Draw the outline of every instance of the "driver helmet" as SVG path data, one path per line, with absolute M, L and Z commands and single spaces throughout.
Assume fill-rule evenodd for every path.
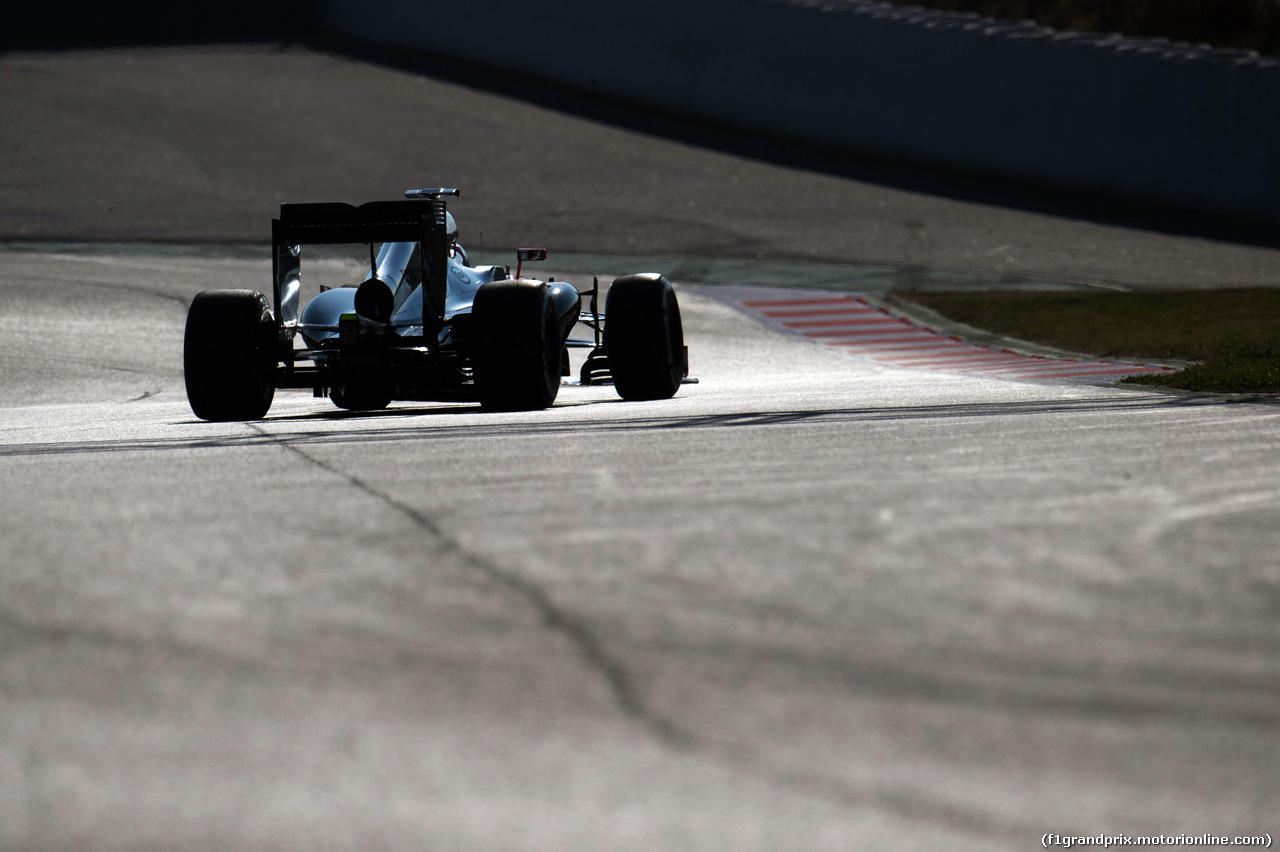
M 458 228 L 455 220 L 451 213 L 446 212 L 446 236 L 449 241 L 456 241 L 458 237 Z

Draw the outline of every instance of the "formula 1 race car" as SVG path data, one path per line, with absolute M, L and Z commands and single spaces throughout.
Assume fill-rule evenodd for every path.
M 184 368 L 187 396 L 195 416 L 210 421 L 250 420 L 265 417 L 277 388 L 308 389 L 347 410 L 378 410 L 395 400 L 434 401 L 472 400 L 491 410 L 535 410 L 550 407 L 569 368 L 568 347 L 590 348 L 580 375 L 581 384 L 612 384 L 625 400 L 647 400 L 673 397 L 687 374 L 687 356 L 676 293 L 665 277 L 652 273 L 625 275 L 614 280 L 599 311 L 599 281 L 582 293 L 569 283 L 524 278 L 522 264 L 546 259 L 546 249 L 519 249 L 514 278 L 505 266 L 470 266 L 444 199 L 460 195 L 455 188 L 409 190 L 405 200 L 372 202 L 357 206 L 341 203 L 284 204 L 272 225 L 274 311 L 264 294 L 241 289 L 198 293 L 188 310 L 184 341 Z M 367 244 L 370 268 L 361 282 L 323 289 L 300 309 L 302 245 Z M 580 321 L 593 331 L 593 340 L 571 339 L 570 332 Z

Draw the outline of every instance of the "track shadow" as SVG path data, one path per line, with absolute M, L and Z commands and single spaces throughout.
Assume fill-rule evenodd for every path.
M 532 413 L 528 419 L 460 424 L 441 424 L 428 419 L 438 415 L 477 414 L 479 409 L 462 407 L 404 408 L 379 412 L 293 415 L 254 421 L 246 432 L 243 424 L 208 424 L 194 420 L 171 423 L 176 427 L 206 426 L 211 430 L 235 430 L 205 437 L 193 437 L 12 444 L 0 447 L 0 458 L 112 453 L 141 453 L 277 447 L 282 443 L 294 445 L 343 445 L 473 439 L 491 440 L 510 436 L 601 435 L 617 433 L 719 429 L 752 429 L 879 422 L 1022 416 L 1027 417 L 1085 413 L 1105 415 L 1250 405 L 1275 405 L 1277 401 L 1269 398 L 1242 398 L 1214 396 L 1127 395 L 1092 401 L 1043 401 L 968 403 L 945 405 L 832 408 L 803 411 L 741 412 L 717 414 L 549 420 L 543 413 Z M 356 431 L 315 431 L 271 428 L 277 424 L 370 419 L 370 427 Z M 407 422 L 403 425 L 373 425 L 390 418 Z M 589 408 L 623 401 L 608 400 L 585 405 Z
M 1280 247 L 1280 230 L 1274 224 L 1050 188 L 1041 185 L 898 160 L 849 153 L 836 148 L 800 142 L 786 137 L 749 132 L 722 124 L 694 119 L 470 64 L 401 48 L 371 45 L 335 32 L 316 30 L 306 41 L 306 46 L 366 63 L 449 82 L 534 104 L 543 108 L 709 150 L 780 166 L 956 200 L 1179 236 L 1191 236 L 1260 247 Z
M 230 0 L 217 4 L 157 6 L 136 1 L 113 4 L 78 2 L 45 7 L 24 4 L 0 34 L 0 50 L 63 50 L 90 47 L 170 46 L 276 42 L 293 44 L 371 64 L 454 83 L 602 123 L 748 159 L 939 197 L 1104 224 L 1269 248 L 1280 247 L 1280 229 L 1271 224 L 1101 197 L 908 162 L 847 153 L 837 149 L 798 142 L 785 137 L 746 133 L 732 127 L 658 111 L 418 51 L 365 43 L 324 27 L 319 0 L 285 0 L 272 4 L 255 4 L 245 0 Z
M 367 411 L 358 411 L 338 409 L 270 417 L 267 422 L 312 421 L 343 421 L 379 418 L 389 418 L 475 414 L 481 410 L 477 405 L 464 403 L 453 405 L 441 405 L 428 407 L 390 408 Z M 201 422 L 193 419 L 191 423 Z

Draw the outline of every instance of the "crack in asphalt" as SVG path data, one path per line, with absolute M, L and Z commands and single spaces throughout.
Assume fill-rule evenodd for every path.
M 700 759 L 734 773 L 762 780 L 780 789 L 847 808 L 877 810 L 907 822 L 926 822 L 990 841 L 1008 842 L 1011 846 L 1035 835 L 1043 828 L 910 785 L 885 779 L 858 780 L 813 767 L 798 765 L 751 742 L 732 741 L 682 724 L 653 706 L 624 662 L 610 650 L 587 621 L 559 605 L 545 589 L 509 568 L 468 549 L 433 518 L 385 490 L 310 453 L 296 443 L 298 433 L 274 434 L 254 423 L 244 423 L 253 434 L 252 440 L 230 442 L 240 446 L 276 447 L 346 483 L 405 518 L 439 542 L 439 549 L 533 608 L 547 629 L 567 641 L 590 671 L 602 680 L 619 712 L 661 746 L 683 756 Z M 48 640 L 63 641 L 81 634 L 98 643 L 134 642 L 114 633 L 24 622 L 10 613 L 0 612 L 0 633 L 16 629 L 19 634 L 38 635 Z M 180 441 L 185 448 L 227 445 L 223 440 Z M 1 644 L 12 644 L 11 634 Z
M 545 591 L 534 583 L 467 549 L 455 538 L 447 534 L 437 522 L 417 509 L 355 475 L 343 471 L 249 422 L 250 428 L 309 463 L 345 481 L 360 491 L 383 503 L 425 531 L 439 542 L 441 550 L 458 558 L 491 581 L 526 601 L 538 614 L 548 629 L 568 640 L 591 670 L 599 674 L 606 684 L 619 710 L 646 730 L 659 741 L 674 748 L 687 748 L 693 745 L 693 735 L 648 707 L 626 667 L 611 655 L 588 625 L 557 605 Z
M 667 748 L 690 756 L 699 755 L 733 771 L 742 772 L 796 792 L 848 807 L 881 809 L 909 821 L 926 821 L 989 839 L 997 836 L 1016 842 L 1041 830 L 1037 825 L 1013 824 L 985 811 L 929 796 L 918 789 L 901 785 L 873 787 L 816 770 L 779 763 L 751 745 L 728 742 L 691 730 L 650 707 L 624 663 L 609 652 L 594 631 L 581 619 L 557 605 L 550 595 L 535 583 L 466 548 L 426 514 L 364 480 L 302 450 L 284 436 L 277 436 L 252 423 L 246 423 L 254 432 L 288 452 L 338 478 L 406 518 L 437 540 L 442 551 L 463 561 L 487 579 L 527 602 L 536 611 L 548 629 L 568 640 L 588 667 L 603 679 L 619 711 Z
M 331 437 L 292 431 L 276 434 L 256 424 L 246 423 L 250 433 L 242 438 L 222 437 L 149 442 L 115 441 L 44 445 L 19 445 L 0 452 L 0 457 L 38 452 L 62 452 L 239 447 L 276 447 L 335 477 L 396 512 L 439 542 L 439 549 L 532 607 L 548 630 L 566 640 L 589 669 L 602 680 L 621 715 L 667 749 L 689 757 L 699 757 L 726 770 L 761 779 L 780 788 L 845 807 L 876 809 L 907 821 L 927 822 L 988 839 L 999 838 L 1014 843 L 1036 834 L 1040 827 L 907 784 L 878 779 L 858 780 L 816 767 L 797 765 L 753 742 L 734 742 L 684 724 L 654 706 L 620 656 L 611 652 L 591 622 L 559 605 L 545 589 L 516 571 L 466 548 L 461 541 L 447 533 L 440 522 L 387 491 L 308 452 L 308 444 L 330 444 Z M 887 413 L 873 408 L 790 413 L 750 412 L 714 417 L 618 419 L 607 421 L 612 429 L 631 429 L 736 426 L 774 426 L 785 423 L 869 418 Z M 1207 404 L 1205 400 L 1181 399 L 1156 403 L 1146 398 L 1137 408 L 1168 410 Z M 420 430 L 372 430 L 380 441 L 423 437 Z M 888 413 L 918 417 L 954 413 L 951 408 L 890 409 Z M 1098 410 L 1121 411 L 1135 407 L 1133 401 L 1107 400 Z M 1056 406 L 1013 406 L 1014 413 L 1054 413 Z M 959 407 L 969 417 L 990 413 L 986 405 Z M 544 424 L 544 428 L 555 431 L 571 428 L 569 424 Z M 483 432 L 494 436 L 504 428 L 495 423 Z M 453 427 L 439 427 L 432 435 L 451 434 Z M 55 630 L 49 635 L 55 638 L 65 631 Z

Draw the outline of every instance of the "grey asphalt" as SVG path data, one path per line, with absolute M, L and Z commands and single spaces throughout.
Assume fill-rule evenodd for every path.
M 215 243 L 268 241 L 269 221 L 281 202 L 392 199 L 411 186 L 457 185 L 464 196 L 455 206 L 469 248 L 546 245 L 550 250 L 747 258 L 776 257 L 1033 275 L 1139 286 L 1273 285 L 1280 277 L 1280 238 L 1247 223 L 1217 223 L 1190 237 L 1168 233 L 1188 224 L 1177 217 L 1156 218 L 1157 230 L 1098 223 L 1122 219 L 1123 204 L 1062 200 L 1027 190 L 989 190 L 984 195 L 1060 211 L 1053 214 L 960 199 L 980 195 L 971 182 L 828 158 L 803 165 L 779 166 L 608 124 L 428 76 L 291 48 L 265 46 L 6 55 L 0 58 L 0 147 L 8 164 L 0 173 L 0 239 L 157 241 Z M 880 183 L 840 176 L 818 167 L 878 175 Z M 786 146 L 760 142 L 753 149 L 786 157 Z M 732 134 L 704 134 L 710 141 L 733 142 Z
M 630 251 L 624 233 L 676 255 L 736 246 L 839 262 L 914 263 L 887 223 L 910 217 L 930 233 L 1030 243 L 1023 272 L 1134 285 L 1266 283 L 1274 251 L 979 205 L 747 161 L 527 107 L 529 134 L 502 129 L 523 107 L 492 95 L 309 53 L 229 49 L 0 58 L 3 143 L 21 154 L 2 176 L 0 223 L 15 238 L 202 241 L 205 251 L 0 251 L 0 849 L 1029 849 L 1045 835 L 1274 834 L 1280 806 L 1280 566 L 1276 559 L 1280 409 L 1265 401 L 971 378 L 882 368 L 779 337 L 685 285 L 680 290 L 697 384 L 664 403 L 622 403 L 606 388 L 565 387 L 549 412 L 490 415 L 469 406 L 402 404 L 378 415 L 350 416 L 307 394 L 281 393 L 266 421 L 211 425 L 193 419 L 182 392 L 180 353 L 185 304 L 201 288 L 266 286 L 270 260 L 220 243 L 257 240 L 276 201 L 392 196 L 414 168 L 432 171 L 413 183 L 472 183 L 459 222 L 516 222 L 506 239 L 588 252 Z M 385 99 L 450 119 L 444 125 L 349 123 Z M 659 195 L 707 202 L 675 217 Z M 265 129 L 250 119 L 289 107 L 291 120 Z M 644 196 L 642 162 L 668 180 Z M 742 194 L 714 178 L 735 174 L 755 188 Z M 571 215 L 546 211 L 559 197 L 579 202 Z M 745 201 L 778 200 L 771 218 Z

